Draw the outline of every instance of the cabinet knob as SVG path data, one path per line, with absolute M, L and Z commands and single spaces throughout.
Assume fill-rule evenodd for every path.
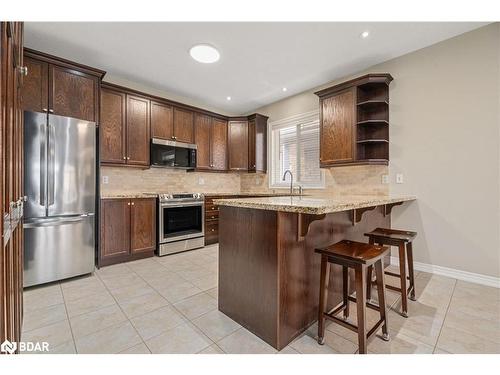
M 47 108 L 42 108 L 42 109 L 43 112 L 47 112 L 48 111 Z
M 126 204 L 129 206 L 132 204 L 129 202 Z
M 214 230 L 216 229 L 211 229 L 212 232 L 216 231 Z
M 133 202 L 131 204 L 133 207 L 135 203 Z
M 53 109 L 49 109 L 49 113 L 54 113 L 54 110 Z
M 22 75 L 27 76 L 28 74 L 28 67 L 26 66 L 20 66 L 19 68 L 18 66 L 19 73 Z
M 127 157 L 127 160 L 130 160 L 130 157 Z
M 123 160 L 126 160 L 126 158 L 127 157 L 123 156 Z

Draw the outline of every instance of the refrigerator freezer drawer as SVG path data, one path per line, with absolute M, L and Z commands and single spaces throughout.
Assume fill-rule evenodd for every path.
M 27 220 L 24 225 L 25 246 L 24 261 L 24 287 L 31 286 L 63 279 L 93 272 L 95 263 L 94 240 L 94 215 L 83 215 L 70 217 Z

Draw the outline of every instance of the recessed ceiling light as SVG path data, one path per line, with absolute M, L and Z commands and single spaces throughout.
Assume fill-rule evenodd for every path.
M 227 96 L 226 100 L 227 98 L 227 101 L 231 101 L 231 96 Z
M 285 88 L 284 86 L 282 89 L 283 92 L 286 92 L 287 90 L 286 86 Z
M 369 31 L 365 31 L 360 34 L 361 38 L 366 38 L 370 35 Z
M 219 60 L 220 55 L 217 49 L 207 44 L 199 44 L 192 47 L 189 52 L 192 58 L 197 61 L 201 63 L 213 63 Z

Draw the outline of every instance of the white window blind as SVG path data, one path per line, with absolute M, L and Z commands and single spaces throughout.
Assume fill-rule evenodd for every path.
M 317 188 L 324 187 L 324 179 L 323 174 L 319 167 L 319 123 L 318 114 L 315 112 L 276 122 L 271 125 L 271 179 L 270 183 L 271 187 L 288 187 L 290 182 L 290 178 L 287 174 L 286 181 L 282 181 L 283 174 L 287 169 L 293 173 L 294 183 L 306 188 Z

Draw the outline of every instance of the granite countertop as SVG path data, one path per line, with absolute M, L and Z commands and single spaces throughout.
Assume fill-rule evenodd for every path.
M 157 196 L 157 193 L 137 192 L 110 192 L 106 193 L 102 193 L 100 197 L 102 199 L 109 199 L 130 198 L 153 198 Z M 202 193 L 206 196 L 233 196 L 238 195 L 238 196 L 261 197 L 267 197 L 271 196 L 275 197 L 284 196 L 290 196 L 290 193 L 236 193 L 225 192 L 221 193 Z
M 395 195 L 365 195 L 326 197 L 304 196 L 280 196 L 256 198 L 240 198 L 220 199 L 214 200 L 214 204 L 225 206 L 248 208 L 296 213 L 315 214 L 322 214 L 338 212 L 387 204 L 416 200 L 416 196 L 406 195 Z

